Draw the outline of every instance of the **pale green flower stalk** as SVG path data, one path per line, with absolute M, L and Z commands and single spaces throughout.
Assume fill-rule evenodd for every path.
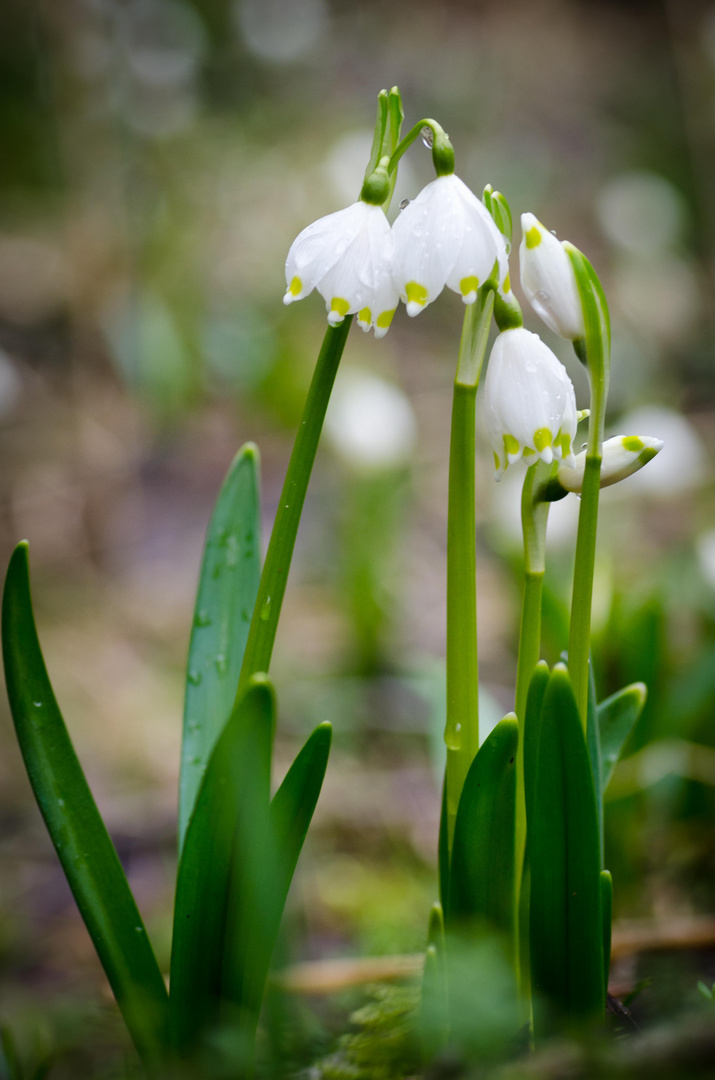
M 316 365 L 289 464 L 262 572 L 238 685 L 237 698 L 243 694 L 251 676 L 257 672 L 268 672 L 299 523 L 329 400 L 353 316 L 350 312 L 352 297 L 332 297 L 328 289 L 342 281 L 333 258 L 321 276 L 311 264 L 302 278 L 291 272 L 285 302 L 300 298 L 316 286 L 327 300 L 329 325 Z M 308 229 L 323 229 L 323 235 L 331 239 L 339 228 L 349 229 L 341 239 L 346 243 L 360 241 L 359 229 L 354 220 L 356 213 L 367 219 L 370 229 L 376 227 L 371 209 L 387 210 L 397 178 L 394 169 L 388 174 L 386 166 L 399 141 L 403 114 L 399 89 L 380 92 L 372 152 L 359 203 L 330 217 L 334 224 L 331 232 L 326 232 L 330 219 L 322 219 Z M 387 329 L 382 313 L 356 304 L 358 322 L 367 330 L 372 324 L 378 337 Z M 382 299 L 392 286 L 385 278 L 383 267 L 376 267 L 377 282 L 372 294 Z M 362 292 L 358 304 L 365 303 Z
M 569 671 L 583 726 L 586 731 L 591 612 L 603 440 L 610 365 L 610 321 L 607 303 L 599 279 L 587 258 L 570 243 L 558 241 L 531 213 L 522 215 L 523 238 L 520 253 L 522 285 L 535 310 L 551 329 L 572 342 L 577 356 L 587 367 L 591 393 L 589 430 L 582 485 L 575 562 L 568 658 Z
M 394 278 L 409 315 L 415 316 L 447 287 L 460 294 L 466 307 L 460 343 L 454 388 L 450 442 L 447 559 L 447 633 L 446 648 L 447 714 L 445 741 L 447 748 L 446 793 L 448 844 L 450 851 L 459 801 L 466 777 L 479 747 L 477 631 L 476 620 L 475 415 L 477 390 L 497 291 L 508 276 L 507 245 L 489 210 L 454 173 L 454 153 L 448 136 L 437 122 L 426 118 L 414 126 L 392 156 L 391 167 L 419 134 L 431 149 L 437 177 L 402 212 L 394 224 Z

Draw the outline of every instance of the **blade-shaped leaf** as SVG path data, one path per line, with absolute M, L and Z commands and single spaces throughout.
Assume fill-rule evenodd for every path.
M 197 596 L 188 657 L 179 792 L 179 846 L 181 850 L 198 791 L 213 747 L 232 709 L 260 576 L 260 494 L 258 449 L 252 444 L 246 444 L 238 452 L 222 485 L 208 529 Z
M 598 705 L 597 711 L 601 750 L 602 774 L 601 778 L 602 792 L 605 792 L 626 741 L 641 714 L 646 701 L 647 689 L 643 683 L 635 683 L 622 689 Z
M 530 911 L 531 978 L 535 994 L 534 1031 L 540 1038 L 550 1030 L 551 1011 L 570 1020 L 597 1018 L 603 1014 L 605 1000 L 598 821 L 590 761 L 578 710 L 567 669 L 559 663 L 553 670 L 544 696 L 537 753 L 525 754 L 525 769 L 536 771 L 526 788 L 533 787 L 533 799 L 527 803 L 529 848 L 531 872 Z
M 600 875 L 603 942 L 604 972 L 604 985 L 607 991 L 609 980 L 611 951 L 612 925 L 613 886 L 611 873 L 607 870 L 603 870 Z
M 246 691 L 234 709 L 211 754 L 186 835 L 177 878 L 171 965 L 171 1041 L 180 1055 L 191 1054 L 205 1033 L 220 1024 L 229 894 L 237 845 L 242 853 L 268 847 L 268 818 L 270 761 L 275 712 L 274 694 L 266 676 L 253 676 Z M 254 859 L 247 858 L 241 870 L 248 879 L 259 871 Z
M 538 766 L 538 757 L 540 744 L 543 700 L 550 677 L 548 665 L 543 660 L 538 662 L 534 670 L 529 687 L 524 723 L 524 774 L 525 800 L 527 819 L 527 845 L 528 843 L 528 823 L 533 817 L 535 790 L 535 782 Z
M 333 730 L 329 723 L 323 723 L 316 728 L 297 755 L 271 803 L 269 815 L 270 834 L 258 848 L 253 841 L 248 848 L 244 839 L 239 842 L 229 900 L 223 974 L 223 994 L 237 1023 L 244 1046 L 250 1048 L 258 1020 L 269 968 L 290 886 L 321 789 L 327 766 Z M 247 875 L 248 860 L 255 862 L 255 872 Z
M 116 852 L 92 796 L 60 712 L 47 674 L 36 630 L 31 601 L 27 543 L 17 545 L 8 568 L 3 599 L 2 622 L 3 652 L 7 689 L 16 732 L 33 791 L 79 909 L 105 971 L 130 1034 L 143 1061 L 152 1062 L 161 1056 L 168 1040 L 168 996 L 145 929 Z
M 515 940 L 515 825 L 516 801 L 516 755 L 518 743 L 518 723 L 514 715 L 502 719 L 480 748 L 467 774 L 456 818 L 450 869 L 449 902 L 446 923 L 450 931 L 465 921 L 476 921 L 504 931 L 512 945 Z
M 598 818 L 599 840 L 599 848 L 602 866 L 604 858 L 603 800 L 602 769 L 600 733 L 598 721 L 595 684 L 592 661 L 589 660 L 588 696 L 587 709 L 587 744 L 593 780 L 594 790 L 596 794 L 596 805 Z

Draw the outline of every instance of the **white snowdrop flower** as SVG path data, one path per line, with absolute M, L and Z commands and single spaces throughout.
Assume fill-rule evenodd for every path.
M 576 463 L 572 448 L 577 426 L 577 413 L 573 385 L 564 367 L 554 354 L 537 335 L 522 328 L 513 328 L 500 333 L 495 340 L 486 374 L 484 404 L 487 430 L 493 447 L 498 480 L 506 467 L 523 457 L 528 464 L 533 464 L 538 457 L 547 464 L 558 458 L 570 465 Z
M 508 271 L 505 240 L 488 211 L 470 189 L 455 174 L 441 175 L 425 186 L 416 198 L 409 203 L 396 219 L 392 228 L 394 243 L 393 279 L 410 316 L 416 315 L 428 304 L 435 300 L 446 286 L 461 295 L 465 305 L 476 301 L 478 289 L 490 275 L 496 261 Z
M 346 315 L 357 313 L 359 326 L 366 331 L 373 327 L 376 337 L 382 337 L 387 332 L 399 299 L 391 274 L 392 238 L 389 224 L 380 206 L 360 200 L 346 208 L 319 219 L 301 232 L 291 246 L 286 263 L 286 291 L 283 303 L 289 304 L 306 296 L 316 287 L 325 300 L 329 323 L 334 326 L 342 322 Z
M 600 488 L 615 484 L 636 472 L 655 457 L 663 447 L 663 441 L 657 438 L 646 436 L 617 436 L 604 441 L 602 449 L 602 462 L 600 474 Z M 586 450 L 576 455 L 575 462 L 572 466 L 565 464 L 559 468 L 556 479 L 560 487 L 570 492 L 581 493 L 585 470 Z
M 520 267 L 521 285 L 534 310 L 550 329 L 562 337 L 571 340 L 583 338 L 585 334 L 584 316 L 573 267 L 563 244 L 530 213 L 526 213 L 521 216 L 522 238 L 520 249 Z

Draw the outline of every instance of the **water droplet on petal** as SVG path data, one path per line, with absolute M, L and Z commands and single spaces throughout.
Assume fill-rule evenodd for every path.
M 421 129 L 420 134 L 423 144 L 430 150 L 434 144 L 434 134 L 432 130 L 429 126 L 425 126 Z
M 400 202 L 399 206 L 399 210 L 402 211 L 410 204 L 411 200 L 407 198 L 405 198 Z

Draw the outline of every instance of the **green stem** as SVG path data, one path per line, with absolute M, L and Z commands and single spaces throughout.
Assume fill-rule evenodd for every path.
M 581 497 L 575 559 L 568 657 L 569 672 L 585 735 L 587 726 L 591 613 L 603 439 L 610 367 L 610 319 L 606 298 L 597 275 L 587 258 L 571 244 L 565 243 L 564 247 L 571 261 L 583 310 L 585 333 L 583 339 L 573 342 L 577 356 L 587 365 L 591 394 L 591 409 L 584 478 Z
M 447 812 L 449 848 L 450 852 L 459 800 L 467 773 L 479 747 L 478 708 L 478 673 L 476 607 L 475 421 L 476 395 L 487 342 L 494 301 L 494 293 L 488 289 L 480 300 L 468 307 L 465 313 L 454 388 L 450 448 L 448 504 L 447 577 L 447 634 L 446 657 L 447 681 L 447 720 L 445 734 L 447 749 Z
M 237 696 L 241 695 L 250 677 L 257 672 L 268 672 L 289 570 L 306 493 L 329 400 L 353 316 L 349 316 L 337 326 L 328 328 L 316 365 L 288 467 L 259 585 L 240 675 Z
M 599 313 L 600 298 L 595 289 L 583 307 L 586 318 L 585 354 L 588 367 L 591 392 L 591 409 L 583 484 L 581 495 L 575 559 L 568 655 L 569 672 L 585 735 L 587 728 L 588 689 L 592 598 L 600 488 L 600 476 L 608 383 L 608 331 Z M 582 298 L 584 290 L 579 280 Z
M 535 495 L 551 472 L 551 467 L 539 462 L 527 469 L 523 485 L 521 510 L 524 545 L 524 563 L 525 571 L 518 653 L 515 710 L 519 724 L 519 740 L 517 752 L 516 816 L 515 823 L 515 902 L 519 912 L 526 841 L 526 820 L 524 774 L 524 728 L 528 690 L 535 667 L 540 657 L 542 592 L 545 567 L 545 541 L 549 504 L 535 500 Z M 528 951 L 525 942 L 520 951 L 519 977 L 525 1009 L 528 1013 Z

